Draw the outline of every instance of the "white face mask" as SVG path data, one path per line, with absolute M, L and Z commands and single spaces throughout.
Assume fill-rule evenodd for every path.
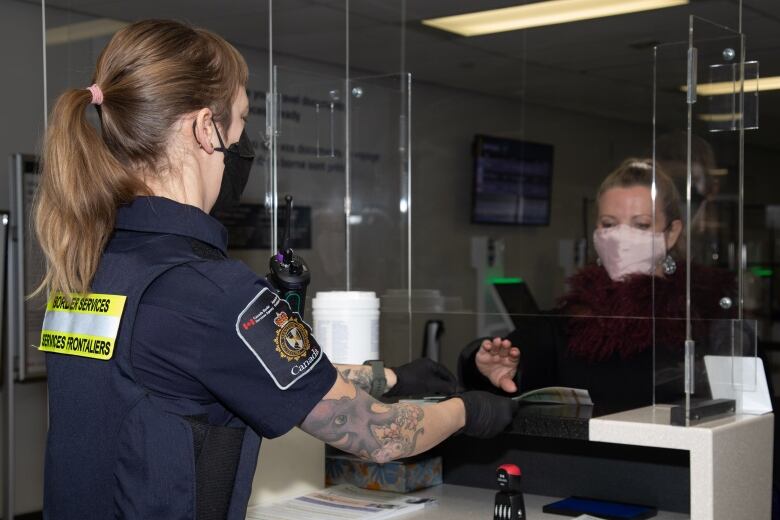
M 665 238 L 663 233 L 637 229 L 627 225 L 622 224 L 617 226 L 595 230 L 593 235 L 594 245 L 600 259 L 611 279 L 617 281 L 631 274 L 654 274 L 657 267 L 666 256 Z

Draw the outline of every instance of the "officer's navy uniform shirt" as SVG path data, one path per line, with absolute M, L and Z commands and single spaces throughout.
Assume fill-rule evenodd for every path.
M 133 343 L 133 364 L 138 378 L 148 389 L 162 396 L 185 397 L 205 405 L 218 403 L 227 411 L 239 417 L 263 437 L 272 438 L 285 433 L 300 423 L 335 383 L 335 371 L 324 363 L 295 385 L 285 390 L 278 389 L 268 373 L 235 332 L 236 319 L 243 309 L 268 284 L 241 262 L 217 257 L 186 264 L 168 271 L 150 286 L 139 305 Z M 197 209 L 162 199 L 154 199 L 154 205 L 136 203 L 120 215 L 120 226 L 131 219 L 137 230 L 179 233 L 211 246 L 221 255 L 225 255 L 227 232 L 219 222 Z M 275 350 L 273 321 L 269 318 L 264 324 L 268 330 L 265 356 L 269 363 L 281 358 Z
M 106 247 L 93 286 L 94 293 L 129 294 L 112 359 L 105 361 L 60 354 L 46 354 L 50 380 L 51 424 L 47 449 L 45 515 L 57 520 L 124 518 L 243 518 L 261 437 L 278 437 L 300 423 L 335 383 L 336 371 L 300 319 L 269 288 L 268 284 L 243 263 L 226 258 L 227 232 L 220 223 L 197 208 L 158 197 L 141 197 L 118 210 L 115 233 Z M 282 332 L 291 330 L 301 348 L 301 326 L 309 342 L 297 352 L 285 347 Z M 101 437 L 98 444 L 80 440 Z

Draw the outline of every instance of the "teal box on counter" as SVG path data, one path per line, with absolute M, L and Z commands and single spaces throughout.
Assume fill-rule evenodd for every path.
M 440 456 L 430 457 L 417 457 L 380 464 L 366 461 L 350 455 L 334 454 L 327 454 L 326 459 L 326 485 L 350 484 L 366 489 L 399 492 L 404 493 L 442 484 L 442 460 Z

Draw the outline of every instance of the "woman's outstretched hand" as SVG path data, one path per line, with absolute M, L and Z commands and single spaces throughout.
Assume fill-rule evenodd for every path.
M 517 372 L 521 351 L 508 340 L 497 337 L 491 340 L 486 339 L 482 343 L 476 355 L 475 361 L 477 368 L 481 374 L 489 379 L 493 385 L 508 393 L 515 393 L 518 389 L 514 379 Z

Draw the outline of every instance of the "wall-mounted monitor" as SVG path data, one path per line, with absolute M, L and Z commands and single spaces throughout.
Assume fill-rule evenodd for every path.
M 550 217 L 553 163 L 553 145 L 481 135 L 476 135 L 474 143 L 474 164 L 472 210 L 472 223 L 479 224 L 536 225 L 549 225 Z

